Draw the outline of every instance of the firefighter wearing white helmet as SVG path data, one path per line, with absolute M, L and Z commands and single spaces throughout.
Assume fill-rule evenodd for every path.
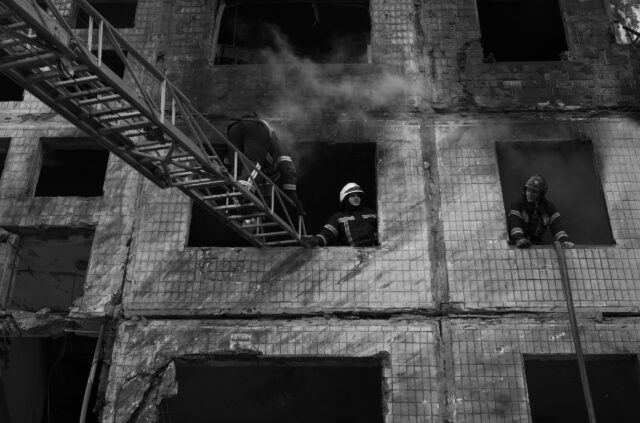
M 512 204 L 507 216 L 510 244 L 515 245 L 519 248 L 526 248 L 533 244 L 538 244 L 549 227 L 554 240 L 560 241 L 565 248 L 571 248 L 575 245 L 570 241 L 567 233 L 564 229 L 563 221 L 554 204 L 545 198 L 548 187 L 543 175 L 537 174 L 530 177 L 526 182 L 523 188 L 523 193 L 520 199 Z
M 364 192 L 358 184 L 351 182 L 345 185 L 341 190 L 339 194 L 339 199 L 342 207 L 340 211 L 333 214 L 329 220 L 318 234 L 314 236 L 303 237 L 309 247 L 318 246 L 325 246 L 330 244 L 341 245 L 348 245 L 358 247 L 374 246 L 378 245 L 377 222 L 377 216 L 374 210 L 368 208 L 362 207 L 362 200 Z

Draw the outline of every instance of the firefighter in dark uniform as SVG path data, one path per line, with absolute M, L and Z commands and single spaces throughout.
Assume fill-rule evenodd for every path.
M 309 247 L 320 246 L 326 246 L 336 239 L 339 245 L 348 245 L 358 247 L 378 246 L 377 220 L 377 216 L 374 210 L 367 208 L 361 206 L 364 193 L 360 186 L 355 183 L 348 183 L 341 190 L 339 196 L 342 210 L 333 214 L 329 220 L 318 234 L 314 236 L 303 237 Z
M 564 229 L 562 218 L 554 205 L 544 197 L 548 187 L 543 175 L 536 174 L 530 177 L 524 185 L 524 191 L 521 198 L 511 205 L 507 217 L 509 236 L 509 243 L 520 248 L 526 248 L 533 244 L 539 244 L 548 227 L 555 241 L 560 241 L 565 248 L 571 248 L 575 245 L 570 241 L 568 235 Z
M 240 170 L 238 176 L 238 181 L 250 191 L 255 192 L 255 181 L 260 182 L 256 169 L 260 170 L 285 192 L 295 203 L 300 213 L 302 213 L 302 205 L 298 199 L 296 190 L 297 180 L 296 168 L 289 150 L 285 144 L 279 140 L 276 133 L 266 121 L 258 118 L 256 112 L 244 116 L 240 119 L 236 119 L 226 128 L 229 141 L 244 154 L 256 168 L 243 166 L 239 159 L 238 166 Z M 224 161 L 226 165 L 232 167 L 234 162 L 233 152 L 231 150 Z

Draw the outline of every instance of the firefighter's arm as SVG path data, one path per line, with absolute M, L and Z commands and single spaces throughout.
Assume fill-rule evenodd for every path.
M 507 223 L 508 227 L 509 237 L 512 243 L 521 248 L 527 247 L 529 245 L 528 241 L 525 236 L 524 230 L 524 226 L 521 213 L 516 202 L 510 208 L 507 215 Z
M 569 239 L 567 232 L 564 229 L 564 225 L 563 220 L 560 214 L 557 210 L 554 205 L 550 204 L 548 208 L 550 229 L 551 229 L 552 235 L 555 241 L 560 241 L 564 248 L 572 248 L 574 245 Z

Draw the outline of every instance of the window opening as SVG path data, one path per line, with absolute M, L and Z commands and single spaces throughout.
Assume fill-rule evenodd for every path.
M 556 61 L 561 60 L 560 54 L 568 50 L 561 13 L 558 0 L 477 0 L 481 34 L 481 42 L 485 62 L 542 61 Z
M 24 89 L 18 85 L 5 75 L 0 73 L 0 101 L 24 101 Z
M 348 143 L 302 142 L 294 145 L 292 151 L 296 163 L 298 179 L 297 187 L 298 195 L 306 210 L 305 222 L 308 234 L 317 234 L 334 213 L 340 210 L 339 192 L 344 185 L 350 182 L 357 182 L 364 190 L 363 206 L 375 210 L 377 209 L 376 174 L 376 143 Z M 228 247 L 250 246 L 247 242 L 196 203 L 193 203 L 187 246 L 198 247 L 216 246 Z M 216 152 L 222 157 L 226 157 L 226 149 L 216 146 Z
M 10 144 L 10 138 L 0 138 L 0 175 L 2 175 L 5 165 L 6 159 L 7 157 Z
M 11 338 L 7 364 L 0 377 L 0 421 L 7 422 L 68 422 L 79 421 L 82 403 L 93 354 L 96 344 L 96 338 L 68 334 L 55 338 L 45 338 L 31 337 Z M 98 423 L 98 417 L 93 411 L 97 394 L 97 382 L 90 397 L 86 423 Z
M 533 423 L 580 423 L 588 421 L 587 411 L 581 385 L 577 361 L 574 355 L 523 355 L 524 364 L 531 414 Z M 640 394 L 640 374 L 636 355 L 585 355 L 587 373 L 596 415 L 596 420 L 600 422 L 609 422 L 630 423 L 640 421 L 640 404 L 637 400 Z
M 592 143 L 587 140 L 569 140 L 565 141 L 530 141 L 496 142 L 497 156 L 505 210 L 507 215 L 512 204 L 522 196 L 524 184 L 531 175 L 538 174 L 543 175 L 549 187 L 545 197 L 554 204 L 562 216 L 565 228 L 572 242 L 577 244 L 598 245 L 610 245 L 615 243 L 612 232 L 607 208 Z M 542 246 L 554 243 L 548 230 L 541 242 Z
M 123 78 L 125 70 L 126 69 L 125 64 L 114 50 L 103 50 L 102 55 L 102 63 L 112 70 L 115 74 L 121 78 Z M 124 56 L 127 57 L 127 52 L 123 51 Z M 94 54 L 98 54 L 95 51 Z
M 42 140 L 43 151 L 41 168 L 34 195 L 38 197 L 49 196 L 71 196 L 90 197 L 103 195 L 103 188 L 109 156 L 109 152 L 93 141 L 85 139 L 79 139 L 48 138 Z
M 363 422 L 372 423 L 383 423 L 383 403 L 382 362 L 373 358 L 250 358 L 243 360 L 234 357 L 229 360 L 189 361 L 177 360 L 177 372 L 178 392 L 177 396 L 164 400 L 161 406 L 161 421 L 209 422 L 212 416 L 216 416 L 216 422 L 243 423 L 255 422 L 268 423 L 300 422 L 311 423 L 347 421 L 353 423 Z
M 223 16 L 217 49 L 217 64 L 249 64 L 273 62 L 288 62 L 294 60 L 292 56 L 309 59 L 317 63 L 366 63 L 371 29 L 371 22 L 369 14 L 369 0 L 356 0 L 342 4 L 330 1 L 306 2 L 264 2 L 232 1 L 228 3 Z
M 137 6 L 137 0 L 126 0 L 124 1 L 89 1 L 90 5 L 115 28 L 133 28 L 135 25 L 135 18 Z M 88 29 L 89 16 L 83 9 L 78 8 L 75 27 L 77 29 Z M 96 24 L 94 21 L 94 28 Z
M 94 235 L 94 229 L 62 228 L 33 229 L 23 228 L 8 228 L 8 231 L 21 235 L 21 247 L 16 275 L 13 284 L 13 288 L 10 295 L 9 308 L 35 312 L 44 308 L 49 308 L 54 312 L 67 312 L 74 301 L 83 295 L 87 269 Z

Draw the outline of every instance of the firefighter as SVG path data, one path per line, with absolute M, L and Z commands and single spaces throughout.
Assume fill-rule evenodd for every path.
M 554 241 L 560 241 L 565 248 L 571 248 L 575 245 L 570 241 L 568 235 L 564 229 L 562 218 L 554 205 L 545 198 L 548 187 L 544 178 L 540 173 L 530 177 L 524 185 L 522 197 L 510 207 L 507 217 L 509 236 L 509 243 L 519 248 L 525 248 L 540 242 L 546 230 L 550 228 Z
M 333 214 L 329 220 L 318 234 L 314 236 L 307 236 L 303 238 L 309 247 L 322 246 L 326 246 L 337 238 L 339 245 L 348 245 L 357 247 L 378 246 L 377 220 L 377 216 L 374 210 L 368 208 L 362 207 L 362 201 L 364 193 L 360 186 L 357 183 L 349 182 L 340 190 L 339 197 L 342 209 L 338 212 Z
M 257 113 L 253 112 L 235 120 L 226 128 L 229 141 L 244 154 L 255 167 L 255 168 L 245 166 L 238 160 L 239 171 L 238 182 L 250 191 L 255 192 L 255 182 L 259 178 L 257 169 L 259 169 L 281 188 L 294 202 L 300 214 L 304 213 L 300 202 L 297 196 L 297 181 L 296 168 L 291 155 L 286 145 L 278 139 L 277 134 L 265 120 L 259 119 Z M 234 160 L 231 150 L 225 159 L 226 166 L 233 166 Z

